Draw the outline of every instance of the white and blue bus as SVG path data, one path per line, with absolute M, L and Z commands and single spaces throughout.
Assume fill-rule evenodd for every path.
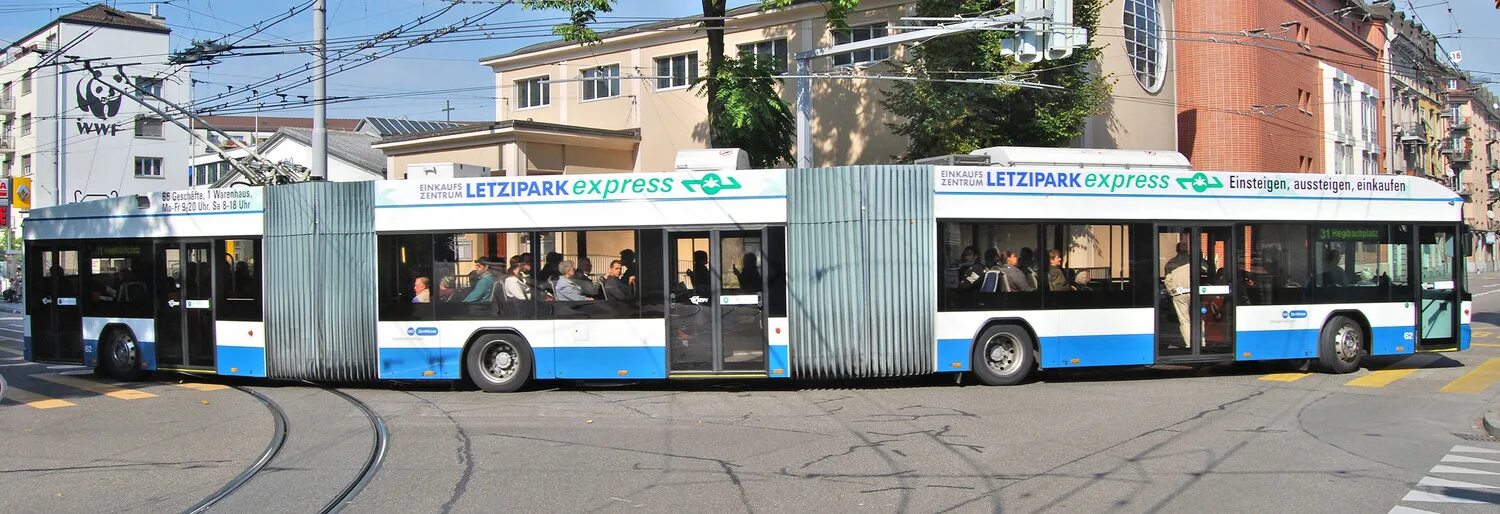
M 993 386 L 1021 382 L 1038 369 L 1308 359 L 1335 373 L 1353 372 L 1366 356 L 1468 348 L 1470 306 L 1462 268 L 1462 198 L 1439 184 L 1413 177 L 1179 171 L 1139 167 L 889 165 L 787 170 L 736 170 L 307 184 L 158 193 L 34 210 L 26 221 L 26 358 L 31 361 L 82 364 L 128 380 L 154 370 L 313 380 L 465 380 L 491 391 L 512 391 L 535 379 L 628 380 L 691 378 L 821 379 L 965 372 Z

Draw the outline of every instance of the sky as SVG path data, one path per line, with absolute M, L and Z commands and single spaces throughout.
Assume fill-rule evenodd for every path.
M 487 32 L 487 39 L 453 42 L 436 40 L 328 78 L 329 97 L 385 96 L 380 98 L 329 104 L 329 116 L 355 118 L 366 116 L 406 117 L 412 119 L 481 121 L 494 119 L 493 73 L 478 62 L 480 58 L 501 54 L 526 45 L 553 40 L 549 27 L 564 19 L 558 11 L 527 11 L 516 5 L 503 6 L 483 23 L 510 25 Z M 1399 9 L 1412 13 L 1440 39 L 1444 50 L 1463 52 L 1461 66 L 1479 80 L 1491 80 L 1490 90 L 1500 92 L 1500 30 L 1500 12 L 1491 0 L 1393 0 Z M 171 50 L 188 48 L 193 40 L 215 39 L 301 6 L 305 0 L 169 0 L 157 3 L 171 30 Z M 332 40 L 379 34 L 448 6 L 447 0 L 328 0 L 328 37 Z M 198 81 L 194 97 L 200 99 L 305 65 L 310 60 L 305 54 L 229 57 L 216 65 L 192 67 L 192 78 Z M 83 0 L 6 0 L 0 3 L 0 43 L 7 44 L 60 16 L 89 5 Z M 600 16 L 601 27 L 617 27 L 701 13 L 700 0 L 618 0 L 615 12 Z M 247 45 L 305 42 L 311 39 L 311 12 L 303 12 L 244 41 Z M 497 0 L 468 0 L 422 27 L 435 29 L 496 7 Z M 116 8 L 145 12 L 152 2 L 141 0 L 115 0 Z M 267 115 L 307 116 L 308 108 L 265 112 Z M 311 94 L 309 85 L 288 92 L 291 98 Z M 757 0 L 729 0 L 730 8 L 751 3 Z

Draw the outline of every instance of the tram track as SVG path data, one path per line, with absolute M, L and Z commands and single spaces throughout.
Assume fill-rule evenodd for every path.
M 371 450 L 360 467 L 357 476 L 342 487 L 336 496 L 323 505 L 319 512 L 326 514 L 337 513 L 350 504 L 369 483 L 378 472 L 385 458 L 388 446 L 389 434 L 385 421 L 367 404 L 352 395 L 338 389 L 308 382 L 312 386 L 337 396 L 359 409 L 370 426 L 372 435 Z M 284 408 L 268 396 L 245 386 L 230 386 L 259 400 L 272 416 L 275 431 L 265 450 L 258 459 L 224 486 L 185 512 L 195 514 L 207 512 L 224 500 L 230 497 L 261 474 L 272 461 L 282 454 L 292 427 Z

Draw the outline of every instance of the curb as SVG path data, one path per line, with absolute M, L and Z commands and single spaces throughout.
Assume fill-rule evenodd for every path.
M 1495 405 L 1488 408 L 1482 418 L 1482 424 L 1487 433 L 1492 437 L 1500 438 L 1500 405 Z

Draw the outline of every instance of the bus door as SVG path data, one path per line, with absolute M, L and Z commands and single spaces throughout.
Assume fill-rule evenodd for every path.
M 1420 296 L 1418 312 L 1418 348 L 1445 347 L 1456 347 L 1458 343 L 1457 335 L 1460 318 L 1458 314 L 1458 241 L 1454 225 L 1437 226 L 1419 226 L 1417 247 Z
M 1157 352 L 1159 360 L 1201 360 L 1233 357 L 1233 314 L 1234 298 L 1232 287 L 1235 271 L 1230 259 L 1233 254 L 1232 227 L 1228 225 L 1210 226 L 1158 226 L 1158 269 L 1161 274 L 1161 284 L 1157 310 Z
M 28 245 L 33 248 L 27 258 L 27 275 L 23 285 L 29 289 L 26 294 L 27 312 L 31 319 L 31 358 L 35 361 L 83 363 L 82 320 L 79 304 L 81 285 L 78 250 Z
M 677 374 L 714 373 L 765 373 L 767 342 L 765 332 L 765 278 L 763 274 L 763 230 L 705 230 L 671 233 L 668 239 L 668 271 L 669 297 L 667 318 L 670 371 Z
M 158 367 L 188 369 L 213 369 L 215 362 L 215 351 L 212 283 L 214 274 L 223 271 L 215 269 L 211 242 L 158 243 L 156 256 L 158 264 L 157 275 L 160 282 L 156 292 L 156 350 Z

